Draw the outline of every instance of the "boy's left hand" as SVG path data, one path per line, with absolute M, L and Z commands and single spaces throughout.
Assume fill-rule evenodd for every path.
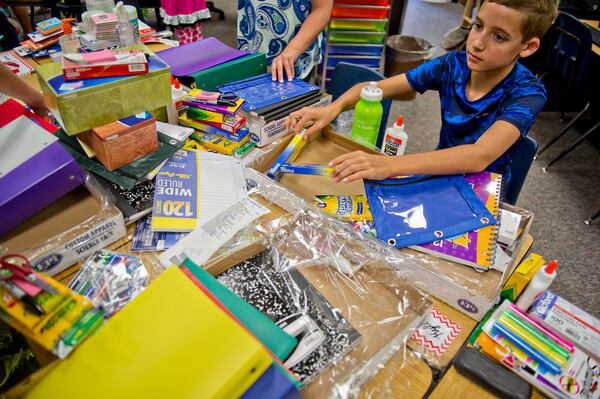
M 331 177 L 337 182 L 349 183 L 361 179 L 366 179 L 381 180 L 390 177 L 393 173 L 391 169 L 391 165 L 392 161 L 391 157 L 383 155 L 368 154 L 362 151 L 357 151 L 345 154 L 338 157 L 329 163 L 329 166 L 333 166 L 334 170 Z

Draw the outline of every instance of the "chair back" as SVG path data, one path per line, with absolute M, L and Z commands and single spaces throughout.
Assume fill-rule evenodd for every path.
M 513 153 L 511 169 L 511 178 L 504 191 L 505 194 L 504 201 L 512 205 L 515 205 L 533 160 L 538 148 L 538 144 L 536 140 L 527 135 L 524 139 L 520 139 L 514 144 L 515 148 Z
M 552 43 L 548 54 L 547 65 L 547 71 L 551 74 L 551 78 L 557 82 L 566 89 L 576 92 L 586 87 L 585 79 L 587 67 L 591 57 L 592 41 L 591 33 L 585 24 L 568 13 L 560 12 L 552 28 L 548 38 Z
M 346 62 L 340 62 L 336 64 L 328 90 L 332 96 L 334 101 L 354 85 L 362 82 L 375 81 L 379 81 L 385 79 L 383 75 L 370 68 L 364 66 L 353 64 Z M 383 113 L 376 146 L 380 149 L 384 137 L 392 102 L 391 98 L 382 100 Z

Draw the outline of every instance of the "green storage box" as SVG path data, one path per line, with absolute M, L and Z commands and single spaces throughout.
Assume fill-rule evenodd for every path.
M 348 19 L 344 18 L 336 19 L 335 18 L 330 20 L 330 28 L 333 30 L 366 31 L 375 32 L 385 32 L 386 27 L 387 23 L 387 19 Z
M 130 46 L 131 49 L 141 48 L 148 54 L 149 70 L 148 74 L 130 76 L 87 79 L 72 81 L 65 81 L 62 72 L 62 65 L 58 63 L 45 64 L 40 66 L 36 69 L 40 85 L 46 101 L 68 135 L 74 135 L 82 132 L 140 112 L 152 110 L 165 106 L 172 101 L 170 78 L 170 69 L 167 65 L 143 45 Z
M 330 43 L 379 43 L 383 42 L 385 36 L 385 32 L 373 32 L 351 31 L 341 31 L 331 30 L 329 34 Z
M 247 56 L 235 59 L 213 67 L 202 70 L 186 76 L 182 78 L 182 82 L 196 88 L 207 91 L 217 91 L 218 86 L 259 75 L 267 72 L 267 65 L 265 53 L 255 53 Z

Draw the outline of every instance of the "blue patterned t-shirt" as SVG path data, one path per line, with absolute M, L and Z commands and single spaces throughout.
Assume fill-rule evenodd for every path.
M 437 90 L 440 95 L 442 124 L 438 149 L 442 149 L 467 144 L 473 144 L 488 130 L 495 121 L 502 120 L 509 122 L 519 129 L 522 137 L 526 136 L 546 101 L 546 93 L 543 84 L 526 68 L 517 62 L 511 72 L 495 87 L 483 97 L 475 101 L 470 101 L 466 95 L 466 87 L 470 72 L 467 63 L 465 51 L 453 51 L 434 59 L 406 73 L 410 86 L 420 94 L 428 90 Z M 488 166 L 487 171 L 503 174 L 504 182 L 508 184 L 511 174 L 511 161 L 515 148 L 514 144 L 509 150 Z
M 252 53 L 261 52 L 267 55 L 267 65 L 271 65 L 274 58 L 278 56 L 295 36 L 310 13 L 311 9 L 311 0 L 238 0 L 238 23 L 237 40 L 238 48 Z M 321 49 L 323 38 L 322 32 L 317 38 L 296 60 L 294 75 L 300 78 L 305 78 L 316 64 L 321 63 Z

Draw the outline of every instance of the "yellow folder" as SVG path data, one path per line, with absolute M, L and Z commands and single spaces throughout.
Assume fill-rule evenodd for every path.
M 149 398 L 235 398 L 244 393 L 272 363 L 272 359 L 255 338 L 220 309 L 176 267 L 170 267 L 131 303 L 114 316 L 93 336 L 54 370 L 31 391 L 27 398 L 84 398 L 88 399 Z

